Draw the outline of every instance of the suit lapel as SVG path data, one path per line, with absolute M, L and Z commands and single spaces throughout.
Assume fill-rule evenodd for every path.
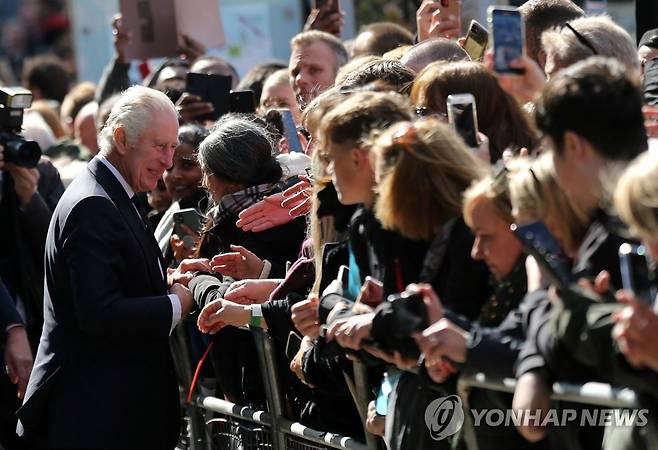
M 160 292 L 166 292 L 166 283 L 163 277 L 163 273 L 165 270 L 163 263 L 163 258 L 153 235 L 147 225 L 143 223 L 131 200 L 117 178 L 110 171 L 98 158 L 94 158 L 88 163 L 88 168 L 98 182 L 105 190 L 108 195 L 115 205 L 139 244 L 146 261 L 152 286 Z

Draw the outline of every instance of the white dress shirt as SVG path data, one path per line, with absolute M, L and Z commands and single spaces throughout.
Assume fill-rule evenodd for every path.
M 99 154 L 98 157 L 100 161 L 104 164 L 121 184 L 131 201 L 135 194 L 134 191 L 121 174 L 104 156 Z M 175 294 L 169 294 L 168 296 L 171 302 L 172 308 L 172 324 L 170 330 L 170 334 L 181 319 L 182 309 L 181 303 L 179 297 Z M 158 259 L 157 264 L 164 279 L 164 271 L 159 259 Z M 134 206 L 136 215 L 137 214 L 141 221 L 143 220 L 137 209 Z

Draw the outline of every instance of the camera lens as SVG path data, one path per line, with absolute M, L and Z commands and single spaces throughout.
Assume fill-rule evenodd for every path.
M 19 137 L 17 137 L 5 142 L 5 158 L 7 162 L 10 162 L 22 167 L 29 168 L 35 168 L 37 165 L 42 154 L 39 145 L 34 141 L 27 141 Z

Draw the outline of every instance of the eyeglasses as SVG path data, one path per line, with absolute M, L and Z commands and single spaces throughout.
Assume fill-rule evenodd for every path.
M 565 27 L 572 31 L 575 36 L 579 42 L 590 50 L 591 50 L 594 55 L 598 55 L 598 52 L 589 40 L 575 29 L 571 24 L 567 23 L 565 23 Z
M 492 200 L 497 209 L 503 214 L 503 217 L 507 217 L 511 215 L 512 207 L 509 191 L 509 180 L 508 178 L 509 172 L 503 160 L 501 159 L 494 165 L 491 185 L 491 189 L 495 196 Z
M 493 169 L 492 182 L 491 186 L 493 191 L 498 195 L 502 194 L 508 191 L 508 176 L 509 172 L 503 160 L 501 159 L 494 165 Z

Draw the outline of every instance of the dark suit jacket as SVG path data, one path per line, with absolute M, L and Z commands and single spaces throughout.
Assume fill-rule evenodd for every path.
M 23 321 L 16 308 L 14 302 L 1 279 L 0 280 L 0 350 L 4 347 L 6 337 L 5 335 L 7 326 L 15 324 L 19 324 L 23 325 Z
M 162 257 L 153 236 L 141 220 L 121 184 L 99 159 L 95 158 L 90 162 L 87 170 L 74 180 L 60 200 L 50 224 L 46 245 L 45 264 L 44 327 L 23 407 L 18 412 L 27 437 L 44 439 L 46 448 L 126 448 L 171 449 L 175 446 L 180 428 L 177 386 L 168 341 L 172 318 L 172 308 L 159 264 Z

